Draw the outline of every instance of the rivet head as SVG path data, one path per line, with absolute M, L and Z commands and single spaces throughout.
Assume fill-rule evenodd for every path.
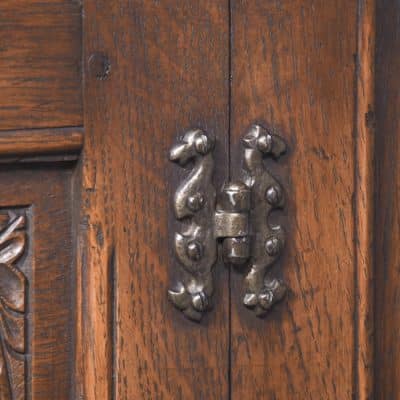
M 280 187 L 275 185 L 273 185 L 268 188 L 266 192 L 266 198 L 269 204 L 273 205 L 271 206 L 276 206 L 281 202 L 282 198 L 282 191 Z
M 190 259 L 194 261 L 198 261 L 202 258 L 203 252 L 202 244 L 196 241 L 192 241 L 188 243 L 187 248 L 187 254 Z
M 189 209 L 193 211 L 197 211 L 203 208 L 205 201 L 204 197 L 201 193 L 197 193 L 187 198 L 187 205 Z
M 271 256 L 275 256 L 279 254 L 280 250 L 281 250 L 282 244 L 280 239 L 276 237 L 272 237 L 268 239 L 267 240 L 265 246 L 267 254 Z
M 209 307 L 209 302 L 207 297 L 204 292 L 199 292 L 192 295 L 192 302 L 193 306 L 197 311 L 202 312 L 208 309 Z
M 90 56 L 88 63 L 89 72 L 91 76 L 99 80 L 103 80 L 107 79 L 110 74 L 111 69 L 111 65 L 109 60 L 107 56 L 103 54 L 99 53 L 95 53 Z
M 272 306 L 274 298 L 273 293 L 272 291 L 265 291 L 259 294 L 259 301 L 262 308 L 266 310 L 267 310 Z
M 270 153 L 272 149 L 272 136 L 268 134 L 262 134 L 264 135 L 260 135 L 257 140 L 257 148 L 262 152 L 265 154 Z

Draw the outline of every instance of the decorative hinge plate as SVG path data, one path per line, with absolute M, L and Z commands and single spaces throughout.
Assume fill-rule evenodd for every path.
M 170 159 L 184 167 L 191 162 L 191 169 L 188 175 L 179 186 L 174 196 L 174 210 L 176 218 L 182 222 L 182 230 L 175 234 L 175 252 L 181 266 L 181 277 L 173 289 L 169 291 L 169 299 L 189 318 L 198 322 L 204 313 L 211 308 L 211 300 L 213 292 L 213 268 L 217 258 L 218 243 L 221 242 L 224 263 L 239 265 L 247 264 L 249 268 L 245 280 L 244 304 L 255 311 L 257 316 L 262 316 L 270 309 L 272 305 L 283 298 L 286 288 L 282 281 L 267 274 L 268 270 L 281 253 L 285 240 L 285 234 L 281 225 L 271 225 L 268 220 L 272 210 L 284 207 L 284 191 L 280 184 L 265 167 L 263 158 L 268 156 L 276 159 L 287 150 L 284 141 L 278 136 L 270 133 L 260 125 L 252 125 L 243 139 L 244 160 L 242 181 L 226 183 L 217 197 L 212 181 L 214 166 L 213 155 L 214 141 L 212 137 L 200 129 L 188 131 L 180 142 L 171 148 Z

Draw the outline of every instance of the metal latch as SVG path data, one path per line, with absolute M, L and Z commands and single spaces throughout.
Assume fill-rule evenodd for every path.
M 180 263 L 180 278 L 173 289 L 169 290 L 169 300 L 190 319 L 199 321 L 204 313 L 211 308 L 211 300 L 213 292 L 213 270 L 218 254 L 218 248 L 222 247 L 222 254 L 225 264 L 248 265 L 248 270 L 246 275 L 243 302 L 247 307 L 254 310 L 257 316 L 263 316 L 275 303 L 283 298 L 286 290 L 285 284 L 279 279 L 269 276 L 268 270 L 281 253 L 285 240 L 285 234 L 281 225 L 271 225 L 268 220 L 270 214 L 273 209 L 282 208 L 284 204 L 284 194 L 282 186 L 265 167 L 263 158 L 268 156 L 277 159 L 286 151 L 285 142 L 277 135 L 271 133 L 261 125 L 252 125 L 243 138 L 243 171 L 241 181 L 225 183 L 218 197 L 212 181 L 214 166 L 213 154 L 214 140 L 209 134 L 199 129 L 189 130 L 184 136 L 170 151 L 170 160 L 184 167 L 190 164 L 190 172 L 177 189 L 174 198 L 174 210 L 176 219 L 182 222 L 180 232 L 175 233 L 174 243 L 176 256 Z

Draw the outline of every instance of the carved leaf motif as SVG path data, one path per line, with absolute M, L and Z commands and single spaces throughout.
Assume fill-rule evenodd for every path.
M 0 328 L 5 341 L 10 348 L 19 353 L 24 353 L 24 315 L 22 314 L 10 312 L 7 308 L 0 304 Z
M 24 374 L 24 361 L 22 356 L 25 350 L 24 322 L 26 277 L 15 264 L 24 253 L 26 242 L 26 238 L 24 230 L 25 226 L 25 216 L 16 216 L 10 213 L 9 221 L 6 225 L 0 232 L 0 352 L 0 400 L 23 400 L 25 391 L 23 387 L 24 376 L 14 376 Z
M 11 394 L 11 389 L 9 381 L 7 369 L 5 356 L 4 353 L 3 346 L 0 346 L 0 396 L 0 400 L 10 400 L 12 399 Z
M 0 264 L 0 297 L 5 306 L 15 311 L 20 312 L 24 312 L 24 295 L 25 279 L 22 273 L 18 270 L 6 264 Z

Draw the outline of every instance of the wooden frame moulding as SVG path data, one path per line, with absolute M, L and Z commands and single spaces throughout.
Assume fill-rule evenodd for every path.
M 71 127 L 67 128 L 43 129 L 26 130 L 0 131 L 0 162 L 41 161 L 68 161 L 77 159 L 83 146 L 83 128 L 79 127 Z

